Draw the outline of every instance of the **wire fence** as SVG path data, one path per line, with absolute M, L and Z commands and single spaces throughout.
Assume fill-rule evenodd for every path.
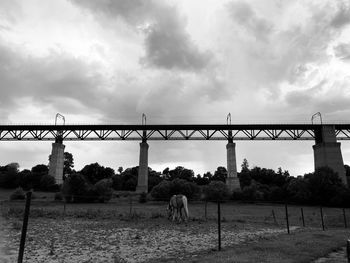
M 231 226 L 229 224 L 267 226 L 273 228 L 285 229 L 285 233 L 289 234 L 297 228 L 315 228 L 325 230 L 332 228 L 348 228 L 349 209 L 343 208 L 336 208 L 317 206 L 306 206 L 292 205 L 284 203 L 241 203 L 243 202 L 208 200 L 204 201 L 196 200 L 189 200 L 189 212 L 190 216 L 187 223 L 199 221 L 217 225 L 217 249 L 221 251 L 222 241 L 222 225 Z M 106 203 L 67 203 L 63 201 L 54 201 L 49 198 L 44 199 L 42 198 L 31 199 L 31 192 L 26 193 L 26 200 L 18 201 L 2 201 L 0 205 L 2 215 L 9 218 L 15 217 L 23 220 L 18 262 L 22 262 L 28 221 L 32 218 L 39 218 L 39 217 L 56 219 L 69 217 L 73 218 L 102 219 L 147 220 L 149 219 L 168 220 L 167 207 L 168 199 L 141 200 L 138 195 L 133 195 L 121 196 Z

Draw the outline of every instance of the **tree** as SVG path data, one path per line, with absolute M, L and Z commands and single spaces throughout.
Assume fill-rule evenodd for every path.
M 331 168 L 327 167 L 321 167 L 316 169 L 314 173 L 309 173 L 304 176 L 305 180 L 307 180 L 308 188 L 311 194 L 311 201 L 315 204 L 327 205 L 330 204 L 330 200 L 336 196 L 339 190 L 344 187 L 341 180 L 336 172 L 334 172 Z
M 214 173 L 213 177 L 212 178 L 213 181 L 220 181 L 225 182 L 227 177 L 227 171 L 225 167 L 219 166 L 221 167 L 217 167 L 217 169 Z
M 48 166 L 43 164 L 40 164 L 33 167 L 32 166 L 30 177 L 28 178 L 27 185 L 28 188 L 40 189 L 41 187 L 40 185 L 42 177 L 46 175 L 48 175 L 49 170 Z
M 73 172 L 72 168 L 74 168 L 74 161 L 73 156 L 72 154 L 68 152 L 64 152 L 64 166 L 63 173 L 64 175 L 68 175 L 72 173 Z
M 244 158 L 242 163 L 241 166 L 241 173 L 246 172 L 244 173 L 248 173 L 250 171 L 249 166 L 249 164 L 246 158 Z
M 170 180 L 179 179 L 183 179 L 187 181 L 192 182 L 194 181 L 194 173 L 192 170 L 188 169 L 185 168 L 181 166 L 178 166 L 174 169 L 169 171 L 169 178 Z M 163 171 L 164 172 L 166 169 Z
M 40 189 L 44 191 L 49 191 L 58 190 L 56 184 L 55 178 L 53 176 L 46 174 L 42 176 L 40 182 Z
M 106 178 L 112 178 L 114 175 L 114 171 L 112 168 L 106 167 L 106 168 L 100 165 L 96 162 L 85 166 L 80 172 L 82 174 L 88 179 L 91 184 L 94 184 L 99 181 Z
M 98 199 L 100 202 L 104 202 L 109 201 L 112 197 L 113 192 L 112 185 L 112 180 L 110 179 L 103 179 L 99 181 L 94 185 L 94 189 L 98 195 Z
M 17 163 L 11 163 L 4 166 L 0 167 L 0 183 L 1 187 L 8 188 L 14 188 L 19 186 L 19 164 Z
M 67 202 L 86 202 L 95 200 L 97 198 L 97 194 L 94 191 L 93 187 L 86 178 L 85 176 L 79 173 L 73 173 L 67 177 L 62 186 L 62 192 L 64 197 Z
M 205 199 L 207 200 L 214 201 L 218 201 L 226 199 L 229 195 L 229 191 L 225 183 L 221 181 L 212 181 L 206 186 L 204 188 Z
M 124 169 L 122 169 L 124 168 L 120 166 L 120 168 L 119 166 L 117 171 L 119 172 L 120 175 L 122 173 Z
M 249 166 L 247 159 L 244 158 L 243 163 L 241 165 L 241 171 L 238 175 L 240 183 L 241 188 L 242 190 L 245 186 L 249 186 L 251 183 L 252 178 L 251 178 Z

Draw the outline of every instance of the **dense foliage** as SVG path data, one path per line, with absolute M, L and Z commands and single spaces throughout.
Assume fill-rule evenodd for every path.
M 227 176 L 227 171 L 225 167 L 218 167 L 214 173 L 207 172 L 202 175 L 197 175 L 190 169 L 180 166 L 171 169 L 167 168 L 160 172 L 148 168 L 148 190 L 154 199 L 163 200 L 170 198 L 174 194 L 184 194 L 190 199 L 220 200 L 229 198 L 246 201 L 288 202 L 292 203 L 316 205 L 343 206 L 349 207 L 350 201 L 350 189 L 344 186 L 336 173 L 327 167 L 319 168 L 315 172 L 296 177 L 291 177 L 288 172 L 278 167 L 277 171 L 271 169 L 256 167 L 250 168 L 248 161 L 244 159 L 238 174 L 241 190 L 233 193 L 229 193 L 225 183 Z M 112 168 L 102 166 L 97 163 L 88 164 L 78 172 L 74 170 L 74 160 L 72 154 L 65 152 L 64 157 L 64 173 L 62 191 L 62 197 L 71 202 L 87 202 L 94 201 L 107 202 L 112 196 L 113 190 L 124 191 L 135 191 L 138 177 L 138 166 L 124 169 L 119 167 L 116 173 Z M 60 190 L 53 177 L 49 175 L 48 165 L 42 164 L 20 171 L 18 163 L 12 163 L 0 167 L 0 187 L 4 188 L 13 189 L 20 187 L 25 190 L 32 189 L 46 191 L 56 191 Z M 350 167 L 345 165 L 346 176 L 350 179 Z

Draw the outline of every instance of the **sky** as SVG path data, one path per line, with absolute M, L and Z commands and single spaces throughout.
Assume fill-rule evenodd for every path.
M 321 112 L 323 121 L 328 123 L 349 122 L 350 103 L 350 0 L 263 0 L 99 0 L 0 0 L 0 124 L 33 123 L 54 124 L 56 112 L 64 115 L 67 124 L 83 123 L 94 124 L 140 124 L 142 113 L 147 115 L 147 124 L 226 124 L 227 113 L 231 113 L 233 124 L 266 123 L 309 123 L 313 113 Z M 198 174 L 215 171 L 218 166 L 226 166 L 226 150 L 224 141 L 166 141 L 149 141 L 149 166 L 157 171 L 182 165 Z M 298 141 L 283 142 L 239 141 L 236 145 L 237 165 L 238 171 L 244 158 L 253 166 L 287 170 L 294 176 L 314 170 L 312 142 Z M 65 142 L 65 150 L 73 154 L 77 171 L 87 164 L 96 162 L 113 168 L 138 166 L 139 142 L 93 142 Z M 52 142 L 6 142 L 0 141 L 0 165 L 18 161 L 22 170 L 38 164 L 47 164 Z M 350 164 L 350 141 L 342 141 L 343 162 Z

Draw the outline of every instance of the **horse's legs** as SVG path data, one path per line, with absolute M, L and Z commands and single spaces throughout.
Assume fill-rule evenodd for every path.
M 183 218 L 182 213 L 182 208 L 179 209 L 180 216 L 180 220 L 179 221 L 181 222 Z

